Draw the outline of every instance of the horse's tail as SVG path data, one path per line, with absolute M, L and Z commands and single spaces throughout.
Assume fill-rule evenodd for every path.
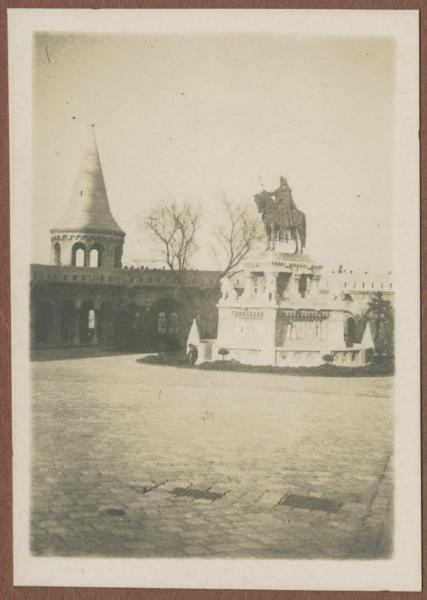
M 304 213 L 302 213 L 302 217 L 300 226 L 299 231 L 299 233 L 301 244 L 302 249 L 305 248 L 306 242 L 306 218 Z

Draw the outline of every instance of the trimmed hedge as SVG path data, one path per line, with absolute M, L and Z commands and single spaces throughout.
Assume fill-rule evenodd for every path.
M 225 361 L 215 361 L 211 362 L 205 362 L 197 366 L 203 370 L 233 371 L 242 372 L 278 374 L 296 376 L 348 377 L 365 377 L 390 376 L 394 375 L 394 366 L 392 361 L 370 364 L 363 367 L 344 367 L 327 364 L 314 367 L 289 367 L 259 366 L 243 364 L 237 362 Z
M 392 359 L 384 359 L 376 361 L 364 367 L 348 367 L 336 366 L 329 364 L 313 367 L 288 367 L 258 366 L 239 363 L 237 360 L 221 360 L 202 363 L 196 366 L 191 364 L 187 356 L 182 353 L 160 353 L 156 355 L 152 355 L 138 359 L 138 363 L 163 366 L 172 366 L 184 368 L 191 368 L 209 371 L 227 371 L 257 373 L 278 374 L 297 376 L 345 377 L 367 377 L 390 376 L 394 375 L 394 363 Z

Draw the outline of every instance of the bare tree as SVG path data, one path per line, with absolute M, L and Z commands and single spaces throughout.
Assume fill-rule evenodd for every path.
M 261 221 L 252 214 L 247 205 L 243 205 L 231 200 L 224 194 L 222 200 L 223 209 L 225 218 L 223 224 L 213 233 L 217 245 L 213 247 L 213 252 L 220 266 L 221 273 L 220 278 L 233 275 L 238 267 L 246 256 L 251 252 L 258 243 L 262 237 Z
M 185 274 L 189 267 L 189 261 L 199 247 L 197 238 L 201 223 L 201 212 L 198 206 L 188 201 L 182 202 L 171 200 L 163 202 L 149 213 L 145 221 L 146 228 L 150 231 L 154 240 L 160 247 L 163 260 L 169 268 L 176 282 L 185 294 L 191 304 L 191 299 L 185 289 Z
M 188 201 L 183 202 L 171 201 L 164 201 L 150 212 L 145 220 L 145 226 L 161 251 L 162 258 L 168 267 L 176 283 L 184 294 L 193 312 L 195 312 L 192 298 L 186 286 L 186 273 L 190 267 L 190 260 L 199 248 L 198 239 L 202 223 L 200 207 Z M 258 242 L 261 236 L 260 221 L 253 215 L 247 207 L 230 200 L 224 195 L 222 200 L 223 210 L 222 224 L 211 233 L 214 243 L 210 246 L 219 265 L 218 277 L 215 284 L 205 296 L 205 300 L 209 299 L 218 288 L 220 279 L 227 275 L 233 275 L 241 262 Z

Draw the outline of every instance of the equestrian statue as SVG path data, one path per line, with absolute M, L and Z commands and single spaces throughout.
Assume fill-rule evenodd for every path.
M 254 196 L 259 213 L 261 213 L 268 242 L 267 247 L 268 250 L 274 250 L 277 242 L 283 241 L 287 242 L 291 240 L 295 241 L 295 254 L 303 252 L 306 242 L 306 215 L 296 207 L 292 196 L 292 192 L 285 178 L 281 176 L 279 188 L 271 192 L 264 190 Z

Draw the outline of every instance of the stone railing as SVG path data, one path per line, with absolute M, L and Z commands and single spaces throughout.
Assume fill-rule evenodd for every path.
M 85 284 L 131 286 L 178 287 L 172 275 L 167 269 L 119 269 L 115 268 L 62 266 L 31 264 L 30 280 L 32 284 L 47 283 Z M 199 271 L 193 270 L 185 273 L 185 286 L 199 288 L 218 286 L 218 273 L 214 271 Z

